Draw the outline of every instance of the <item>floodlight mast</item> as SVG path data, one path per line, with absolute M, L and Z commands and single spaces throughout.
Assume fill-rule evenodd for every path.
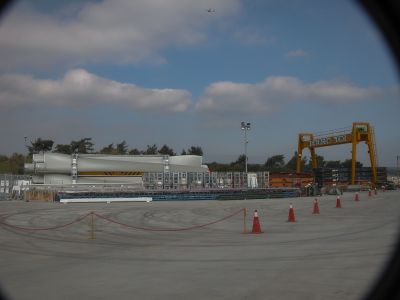
M 248 142 L 247 135 L 247 131 L 250 130 L 251 124 L 248 122 L 241 122 L 241 129 L 244 130 L 244 141 L 245 159 L 245 171 L 246 175 L 248 171 L 247 164 L 248 164 L 247 147 Z

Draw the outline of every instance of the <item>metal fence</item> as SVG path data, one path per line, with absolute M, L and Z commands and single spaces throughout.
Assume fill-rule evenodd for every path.
M 269 172 L 258 172 L 254 173 L 236 172 L 212 172 L 208 173 L 198 172 L 156 172 L 152 173 L 150 172 L 143 175 L 143 183 L 144 189 L 159 189 L 168 190 L 172 189 L 175 190 L 203 188 L 209 189 L 210 188 L 269 188 Z
M 23 192 L 28 189 L 30 181 L 30 176 L 26 175 L 3 174 L 0 174 L 0 200 L 19 199 L 23 199 Z
M 24 192 L 29 190 L 30 196 L 35 196 L 35 193 L 46 192 L 50 194 L 56 192 L 125 192 L 143 190 L 187 191 L 192 190 L 203 190 L 216 189 L 220 190 L 227 189 L 262 189 L 269 188 L 269 172 L 259 172 L 253 173 L 235 172 L 150 172 L 143 175 L 143 182 L 128 184 L 105 183 L 87 184 L 31 184 L 29 175 L 23 175 L 1 174 L 0 179 L 1 184 L 0 189 L 0 200 L 20 199 L 24 199 Z

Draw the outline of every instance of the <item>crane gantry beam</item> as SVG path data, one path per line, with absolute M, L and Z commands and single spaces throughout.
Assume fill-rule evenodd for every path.
M 318 148 L 352 143 L 352 161 L 351 180 L 351 184 L 355 184 L 356 164 L 357 154 L 356 152 L 358 143 L 363 142 L 367 143 L 371 166 L 372 176 L 372 185 L 376 187 L 377 179 L 377 166 L 373 127 L 368 122 L 354 122 L 351 129 L 339 131 L 335 131 L 324 135 L 315 135 L 312 133 L 300 133 L 298 139 L 298 153 L 296 170 L 297 174 L 301 172 L 301 167 L 302 153 L 304 149 L 308 148 L 311 154 L 312 166 L 315 170 L 318 167 L 315 149 Z

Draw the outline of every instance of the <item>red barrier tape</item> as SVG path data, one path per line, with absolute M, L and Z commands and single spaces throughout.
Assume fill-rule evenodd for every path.
M 140 227 L 127 224 L 105 217 L 96 213 L 93 214 L 96 215 L 96 216 L 109 222 L 120 225 L 126 227 L 135 229 L 139 230 L 150 231 L 160 231 L 164 232 L 173 231 L 183 231 L 195 229 L 204 227 L 221 222 L 230 218 L 238 214 L 244 210 L 245 209 L 240 209 L 240 210 L 236 212 L 221 219 L 215 221 L 200 225 L 196 225 L 188 227 L 182 228 L 174 228 L 170 229 L 154 228 Z
M 78 218 L 71 222 L 65 224 L 49 227 L 38 228 L 30 227 L 25 227 L 13 225 L 5 222 L 0 221 L 0 225 L 3 225 L 7 227 L 20 230 L 35 231 L 39 231 L 52 230 L 61 228 L 66 227 L 79 222 L 86 218 L 88 216 L 92 214 L 92 212 Z
M 117 224 L 122 226 L 139 230 L 150 231 L 161 231 L 165 232 L 172 231 L 183 231 L 195 229 L 204 227 L 224 221 L 238 214 L 245 209 L 241 209 L 223 218 L 219 219 L 215 221 L 204 224 L 181 228 L 164 229 L 160 228 L 154 228 L 140 227 L 127 224 L 111 219 L 93 212 L 89 213 L 74 220 L 68 223 L 60 225 L 49 227 L 33 228 L 35 227 L 26 227 L 14 225 L 1 221 L 0 220 L 0 224 L 13 229 L 31 231 L 39 231 L 52 230 L 66 227 L 72 225 L 81 221 L 90 215 L 94 215 L 101 219 L 105 220 L 111 223 Z

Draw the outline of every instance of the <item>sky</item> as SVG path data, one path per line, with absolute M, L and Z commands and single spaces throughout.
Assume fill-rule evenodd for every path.
M 232 162 L 244 153 L 244 133 L 240 127 L 242 121 L 251 123 L 247 151 L 249 163 L 263 163 L 271 156 L 283 153 L 288 161 L 297 149 L 297 139 L 300 132 L 321 132 L 350 126 L 357 121 L 370 122 L 375 130 L 379 166 L 395 166 L 400 150 L 399 112 L 400 106 L 398 70 L 380 33 L 363 10 L 355 2 L 342 0 L 337 1 L 193 0 L 136 0 L 60 1 L 38 0 L 34 1 L 18 1 L 1 17 L 0 26 L 0 154 L 26 153 L 24 136 L 28 142 L 37 138 L 52 139 L 57 144 L 66 144 L 85 137 L 92 137 L 96 151 L 107 145 L 125 140 L 130 148 L 145 150 L 148 145 L 167 145 L 179 154 L 193 145 L 202 146 L 205 162 Z M 345 160 L 351 157 L 351 144 L 316 150 L 328 160 Z M 358 159 L 369 166 L 366 146 L 359 144 Z

